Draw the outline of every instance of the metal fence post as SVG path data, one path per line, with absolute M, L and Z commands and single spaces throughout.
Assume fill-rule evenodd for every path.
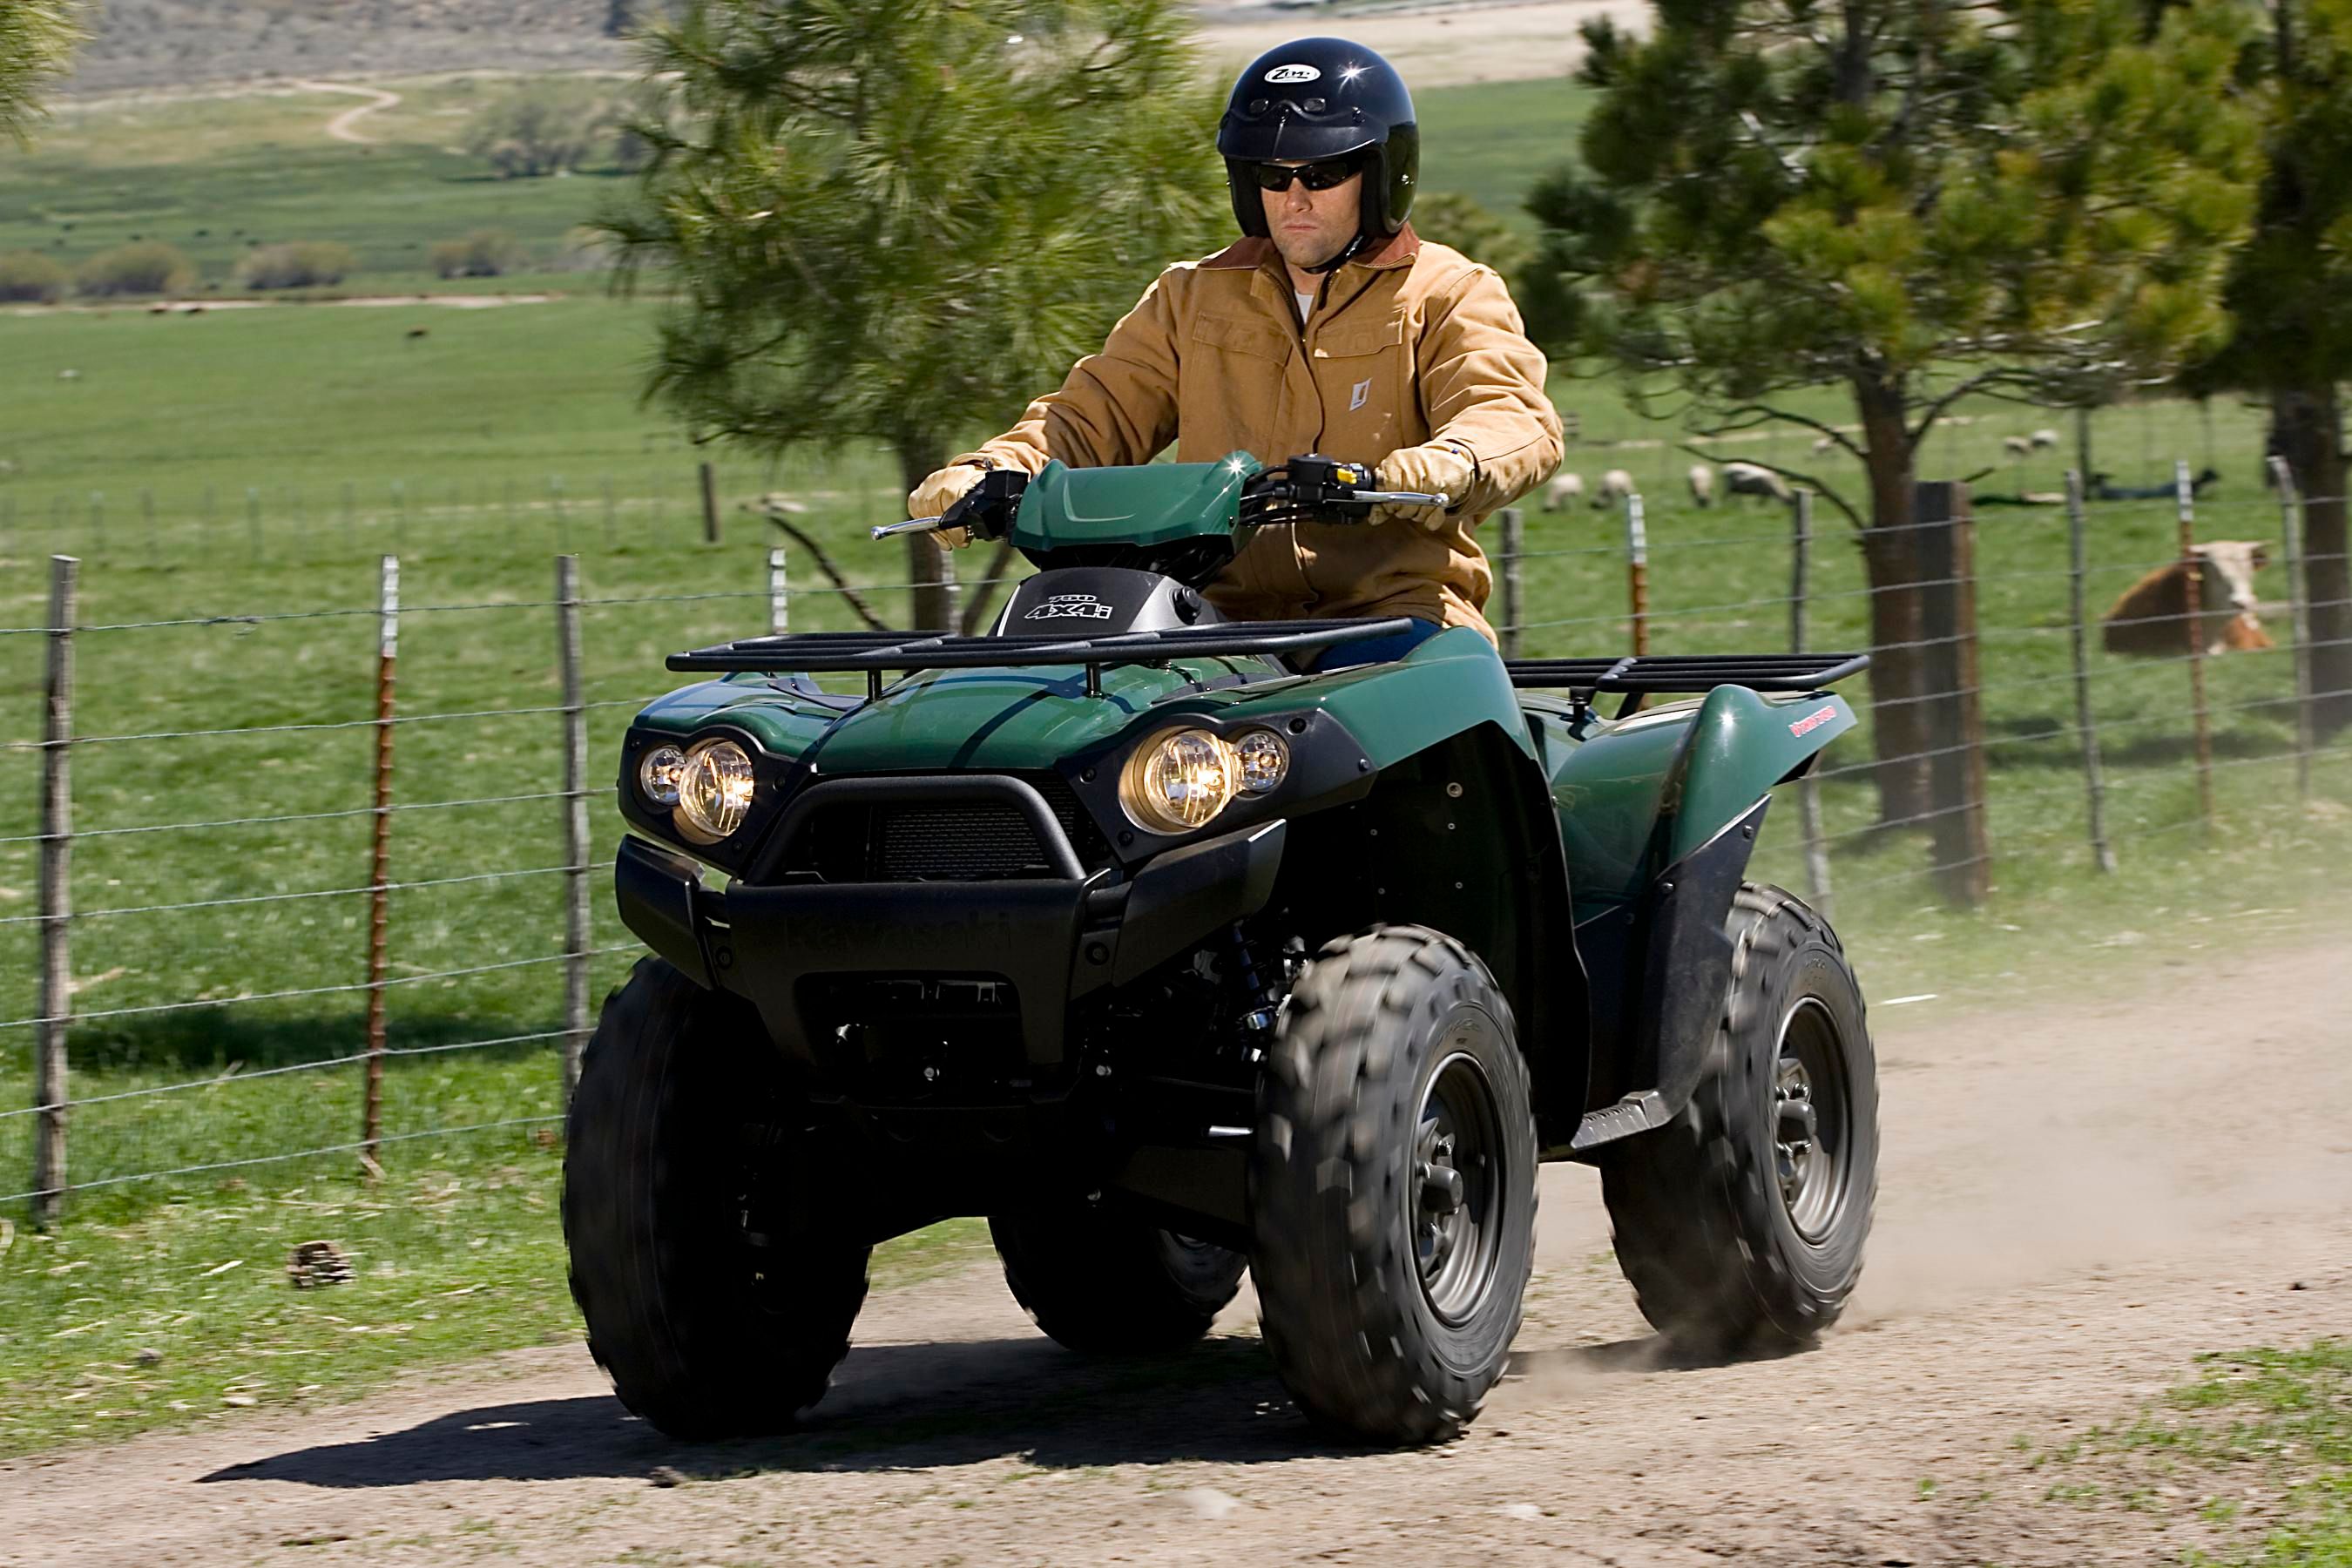
M 789 634 L 789 595 L 786 552 L 783 546 L 772 546 L 768 552 L 768 579 L 771 635 L 781 637 Z
M 586 796 L 587 741 L 582 671 L 581 604 L 578 556 L 562 554 L 556 561 L 556 600 L 564 740 L 563 763 L 566 913 L 565 1022 L 562 1058 L 564 1100 L 567 1106 L 579 1079 L 581 1058 L 590 1027 L 590 952 L 589 826 Z
M 2280 497 L 2284 551 L 2289 583 L 2290 619 L 2296 693 L 2297 786 L 2299 798 L 2309 798 L 2312 755 L 2315 742 L 2313 709 L 2313 679 L 2310 662 L 2309 594 L 2305 558 L 2305 521 L 2299 493 L 2291 467 L 2283 457 L 2273 456 L 2267 459 Z
M 2184 581 L 2184 623 L 2187 646 L 2200 821 L 2210 829 L 2215 815 L 2211 736 L 2204 664 L 2202 566 L 2195 552 L 2194 498 L 2189 465 L 2186 459 L 2176 459 L 2175 478 L 2179 552 Z
M 366 1021 L 366 1068 L 362 1162 L 371 1178 L 382 1175 L 375 1157 L 381 1140 L 383 1061 L 386 1040 L 386 975 L 395 666 L 397 648 L 399 563 L 396 554 L 382 557 L 373 823 L 371 863 Z
M 71 556 L 52 557 L 43 756 L 39 887 L 42 942 L 39 1020 L 37 1026 L 36 1101 L 38 1108 L 34 1174 L 36 1222 L 46 1229 L 60 1213 L 67 1178 L 68 1037 L 71 1006 L 70 920 L 71 805 L 69 763 L 74 685 L 73 644 L 79 562 Z
M 704 538 L 707 542 L 714 544 L 721 542 L 721 525 L 719 506 L 715 467 L 709 461 L 698 463 L 698 475 L 703 518 Z
M 2090 690 L 2087 658 L 2087 608 L 2086 600 L 2087 538 L 2083 475 L 2070 468 L 2064 477 L 2070 546 L 2070 628 L 2073 681 L 2088 802 L 2088 831 L 2096 867 L 2103 873 L 2114 873 L 2118 864 L 2106 831 L 2104 770 Z
M 1649 653 L 1648 614 L 1647 550 L 1643 500 L 1638 492 L 1626 496 L 1625 511 L 1631 620 L 1632 652 L 1638 657 Z
M 1518 507 L 1505 507 L 1499 513 L 1501 549 L 1501 609 L 1503 624 L 1499 628 L 1500 650 L 1504 658 L 1517 658 L 1520 642 L 1519 629 L 1523 612 L 1521 568 L 1524 514 Z
M 1810 768 L 1797 784 L 1800 822 L 1811 901 L 1827 918 L 1835 918 L 1825 835 L 1822 825 L 1819 782 Z M 1791 500 L 1792 542 L 1790 622 L 1790 652 L 1805 652 L 1808 632 L 1810 563 L 1813 494 L 1810 489 L 1797 489 Z

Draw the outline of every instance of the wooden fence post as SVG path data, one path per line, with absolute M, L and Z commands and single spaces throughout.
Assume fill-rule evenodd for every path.
M 1499 514 L 1501 550 L 1501 610 L 1503 624 L 1498 629 L 1501 656 L 1509 659 L 1517 657 L 1520 644 L 1520 626 L 1523 612 L 1521 562 L 1523 544 L 1524 513 L 1516 506 L 1503 508 Z
M 789 634 L 789 595 L 786 551 L 782 545 L 772 546 L 768 553 L 768 575 L 771 635 L 781 637 Z
M 36 1224 L 46 1229 L 58 1218 L 67 1184 L 67 1125 L 69 1097 L 68 1040 L 71 1007 L 70 891 L 71 803 L 69 765 L 74 687 L 73 631 L 77 607 L 78 560 L 62 555 L 52 558 L 43 752 L 39 889 L 42 942 L 40 1020 L 37 1026 L 36 1101 L 38 1107 L 34 1175 Z
M 1973 558 L 1973 522 L 1966 484 L 1933 480 L 1916 486 L 1914 519 L 1917 525 L 1917 574 L 1922 599 L 1922 741 L 1927 755 L 1929 816 L 1937 878 L 1950 901 L 1972 907 L 1990 893 L 1991 861 L 1987 818 L 1987 784 Z
M 1625 510 L 1632 651 L 1636 657 L 1649 653 L 1647 551 L 1643 500 L 1641 495 L 1633 492 L 1626 497 Z
M 388 927 L 389 863 L 394 752 L 394 678 L 397 647 L 399 561 L 397 555 L 384 555 L 381 561 L 380 628 L 375 735 L 375 775 L 370 881 L 365 1039 L 366 1065 L 361 1164 L 372 1180 L 383 1174 L 376 1158 L 381 1138 L 383 1062 L 386 1044 L 386 982 Z
M 703 518 L 704 536 L 706 542 L 716 544 L 721 542 L 721 525 L 714 466 L 709 460 L 698 463 L 698 474 Z
M 2104 770 L 2090 690 L 2087 658 L 2087 617 L 2086 591 L 2087 537 L 2083 474 L 2070 468 L 2064 477 L 2070 546 L 2070 628 L 2073 681 L 2088 802 L 2088 831 L 2096 867 L 2102 873 L 2114 873 L 2118 864 L 2106 831 Z
M 2194 497 L 2189 467 L 2186 459 L 2176 459 L 2175 479 L 2179 554 L 2184 580 L 2184 617 L 2200 820 L 2210 831 L 2215 814 L 2211 736 L 2204 665 L 2202 566 L 2195 552 Z
M 589 837 L 586 781 L 588 762 L 585 710 L 583 693 L 578 557 L 562 554 L 556 561 L 556 602 L 564 740 L 563 763 L 566 914 L 565 1025 L 562 1053 L 564 1102 L 567 1107 L 579 1080 L 581 1058 L 590 1028 L 590 952 L 591 948 Z
M 2296 697 L 2297 784 L 2299 798 L 2309 798 L 2312 757 L 2315 742 L 2313 707 L 2313 679 L 2310 660 L 2309 594 L 2305 558 L 2305 529 L 2301 500 L 2292 468 L 2283 457 L 2273 456 L 2267 459 L 2280 497 L 2284 552 L 2288 575 Z
M 1798 783 L 1798 804 L 1811 902 L 1829 920 L 1835 916 L 1825 835 L 1822 825 L 1819 782 L 1810 768 Z M 1813 491 L 1801 488 L 1794 491 L 1791 509 L 1792 527 L 1791 583 L 1790 599 L 1790 637 L 1791 653 L 1804 653 L 1808 637 L 1809 588 Z

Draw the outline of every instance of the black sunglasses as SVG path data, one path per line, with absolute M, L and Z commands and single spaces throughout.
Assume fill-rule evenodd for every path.
M 1343 157 L 1296 165 L 1256 163 L 1252 166 L 1257 184 L 1266 192 L 1286 191 L 1295 178 L 1309 191 L 1319 192 L 1337 188 L 1361 170 L 1362 159 L 1351 154 Z

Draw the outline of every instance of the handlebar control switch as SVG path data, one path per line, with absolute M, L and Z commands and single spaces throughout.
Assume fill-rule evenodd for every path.
M 940 530 L 966 528 L 975 540 L 996 542 L 1009 534 L 1030 476 L 1021 469 L 999 467 L 985 471 L 978 484 L 950 506 L 938 523 Z

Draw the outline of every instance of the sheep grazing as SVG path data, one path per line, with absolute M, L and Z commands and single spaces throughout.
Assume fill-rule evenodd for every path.
M 1736 462 L 1726 464 L 1721 472 L 1727 494 L 1756 497 L 1788 504 L 1793 502 L 1793 493 L 1783 479 L 1776 472 L 1749 463 Z
M 2034 446 L 2029 437 L 2021 436 L 2009 436 L 2002 438 L 2002 447 L 2005 458 L 2011 460 L 2021 459 L 2031 455 Z
M 2060 434 L 2054 429 L 2044 427 L 2034 430 L 2028 438 L 2031 447 L 2035 450 L 2053 449 L 2060 445 Z
M 1716 476 L 1714 470 L 1706 464 L 1695 464 L 1687 471 L 1686 479 L 1695 505 L 1703 509 L 1712 506 L 1716 494 Z
M 1837 447 L 1838 443 L 1834 437 L 1828 436 L 1823 436 L 1817 438 L 1812 444 L 1811 449 L 1812 455 L 1818 457 L 1831 454 Z
M 1586 492 L 1583 479 L 1578 473 L 1563 471 L 1555 476 L 1545 488 L 1539 505 L 1542 511 L 1554 512 L 1566 510 L 1584 498 Z
M 1635 493 L 1635 487 L 1630 472 L 1621 468 L 1611 468 L 1601 476 L 1599 488 L 1591 502 L 1595 510 L 1617 504 Z

